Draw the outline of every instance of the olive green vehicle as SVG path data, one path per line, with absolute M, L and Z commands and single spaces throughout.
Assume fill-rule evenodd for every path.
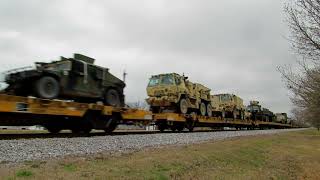
M 36 68 L 27 70 L 25 69 L 17 69 L 7 72 L 6 75 L 5 81 L 9 86 L 4 90 L 8 94 L 23 96 L 34 96 L 45 99 L 55 99 L 59 98 L 84 102 L 92 102 L 103 101 L 105 105 L 120 106 L 124 106 L 124 97 L 123 90 L 125 86 L 124 82 L 111 74 L 108 69 L 94 65 L 95 59 L 79 54 L 75 54 L 73 58 L 69 58 L 61 57 L 61 60 L 48 63 L 38 62 L 36 63 Z
M 250 103 L 247 107 L 247 111 L 251 113 L 251 118 L 249 118 L 255 121 L 257 120 L 260 121 L 271 122 L 275 121 L 275 117 L 276 118 L 273 112 L 266 108 L 264 108 L 260 105 L 259 101 L 250 101 Z
M 196 113 L 205 116 L 205 115 L 212 116 L 212 109 L 210 101 L 210 89 L 200 84 L 190 82 L 187 77 L 174 73 L 167 74 L 163 74 L 155 75 L 151 77 L 147 88 L 147 93 L 149 97 L 146 101 L 150 106 L 153 113 L 157 113 L 161 112 L 168 111 L 176 112 L 186 114 Z
M 244 120 L 246 115 L 245 112 L 245 107 L 243 103 L 243 99 L 233 94 L 219 94 L 211 96 L 211 101 L 212 109 L 214 116 L 222 117 L 223 118 L 227 118 L 240 119 Z

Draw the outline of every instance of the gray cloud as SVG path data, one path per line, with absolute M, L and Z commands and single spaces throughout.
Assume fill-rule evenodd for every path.
M 0 72 L 11 68 L 30 65 L 35 61 L 49 61 L 60 56 L 71 56 L 75 51 L 92 56 L 97 59 L 97 64 L 110 68 L 112 72 L 120 77 L 125 68 L 128 73 L 126 93 L 128 101 L 143 100 L 146 96 L 145 89 L 149 76 L 159 73 L 168 72 L 184 73 L 189 76 L 191 80 L 198 81 L 212 88 L 214 93 L 229 92 L 238 94 L 244 98 L 247 104 L 250 99 L 260 99 L 264 105 L 275 111 L 289 111 L 290 105 L 288 94 L 281 81 L 281 77 L 276 70 L 276 66 L 292 62 L 294 58 L 290 51 L 288 42 L 284 38 L 288 32 L 282 11 L 284 1 L 274 0 L 237 0 L 223 1 L 209 0 L 197 1 L 193 0 L 187 1 L 179 0 L 173 1 L 165 0 L 153 1 L 145 0 L 131 1 L 127 0 L 93 1 L 85 0 L 51 1 L 31 0 L 27 1 L 3 0 L 0 4 Z

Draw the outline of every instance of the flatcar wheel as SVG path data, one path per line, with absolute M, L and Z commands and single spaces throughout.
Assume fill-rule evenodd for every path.
M 61 130 L 61 128 L 57 127 L 46 127 L 46 128 L 50 133 L 54 134 L 58 134 Z
M 182 132 L 184 128 L 184 126 L 183 125 L 179 125 L 177 128 L 177 129 L 178 132 Z
M 157 125 L 158 128 L 161 133 L 163 133 L 166 129 L 167 128 L 166 123 L 161 123 Z
M 105 133 L 109 134 L 113 132 L 117 127 L 118 125 L 117 119 L 115 116 L 110 119 L 109 120 L 107 123 L 105 128 L 104 129 Z

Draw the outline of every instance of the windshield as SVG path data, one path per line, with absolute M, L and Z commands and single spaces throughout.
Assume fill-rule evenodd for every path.
M 150 80 L 148 87 L 149 85 L 149 87 L 156 86 L 158 85 L 160 81 L 159 77 L 152 77 Z
M 49 70 L 57 70 L 61 71 L 60 70 L 64 71 L 65 70 L 69 70 L 67 71 L 71 70 L 71 62 L 67 61 L 61 61 L 63 62 L 58 62 L 44 65 L 43 68 Z
M 152 77 L 149 82 L 149 86 L 148 84 L 149 87 L 160 85 L 173 85 L 175 84 L 175 80 L 173 76 L 171 75 L 161 75 L 163 76 Z
M 220 98 L 222 102 L 227 102 L 231 100 L 230 96 L 228 95 L 220 95 Z
M 162 76 L 161 80 L 161 84 L 166 85 L 173 85 L 174 84 L 174 80 L 173 76 L 169 75 L 166 75 Z
M 260 110 L 259 106 L 249 106 L 248 109 L 249 112 L 253 112 L 258 111 Z

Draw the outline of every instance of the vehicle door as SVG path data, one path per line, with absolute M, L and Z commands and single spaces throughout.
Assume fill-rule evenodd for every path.
M 88 82 L 88 64 L 82 61 L 73 61 L 72 64 L 72 70 L 70 74 L 69 84 L 69 88 L 72 92 L 74 94 L 84 97 L 88 97 L 88 96 L 90 89 Z

